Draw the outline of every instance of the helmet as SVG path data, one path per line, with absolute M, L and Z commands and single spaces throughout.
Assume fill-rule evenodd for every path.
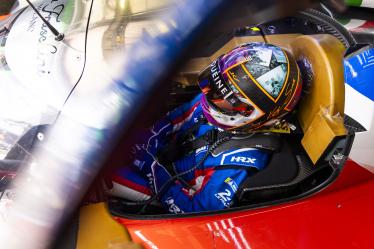
M 256 129 L 264 125 L 269 125 L 273 123 L 289 112 L 293 110 L 300 96 L 301 88 L 300 72 L 296 62 L 288 52 L 274 45 L 257 42 L 255 43 L 249 43 L 238 46 L 226 54 L 222 55 L 199 74 L 198 81 L 203 94 L 201 102 L 204 114 L 210 123 L 224 129 L 249 130 Z

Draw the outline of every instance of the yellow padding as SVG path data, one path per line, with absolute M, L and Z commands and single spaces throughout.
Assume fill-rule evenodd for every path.
M 80 211 L 79 224 L 79 229 L 77 243 L 77 249 L 133 249 L 137 248 L 138 249 L 142 248 L 140 245 L 132 243 L 130 237 L 125 228 L 116 222 L 110 215 L 105 204 L 106 203 L 99 203 L 82 207 Z
M 329 144 L 333 141 L 334 137 L 346 135 L 343 123 L 344 109 L 344 99 L 345 95 L 344 88 L 343 56 L 345 49 L 341 42 L 332 35 L 325 35 L 298 36 L 291 44 L 294 56 L 296 60 L 305 60 L 310 63 L 313 74 L 313 78 L 310 88 L 306 89 L 306 93 L 300 101 L 298 112 L 298 118 L 301 126 L 304 132 L 304 136 L 302 140 L 302 144 L 312 161 L 316 163 L 322 155 Z
M 346 130 L 343 123 L 343 118 L 339 115 L 333 116 L 325 115 L 324 111 L 320 109 L 320 112 L 315 115 L 304 136 L 301 142 L 304 148 L 308 153 L 309 156 L 313 163 L 316 163 L 335 137 L 342 136 L 346 135 Z

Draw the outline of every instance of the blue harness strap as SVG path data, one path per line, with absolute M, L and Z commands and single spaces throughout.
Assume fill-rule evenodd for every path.
M 255 168 L 259 170 L 263 169 L 266 165 L 268 158 L 268 154 L 264 152 L 254 148 L 242 148 L 240 149 L 230 150 L 215 156 L 213 155 L 207 158 L 206 163 L 207 165 L 219 162 L 218 163 L 217 169 L 220 169 L 221 166 L 229 166 L 245 168 Z M 209 162 L 212 161 L 212 163 Z

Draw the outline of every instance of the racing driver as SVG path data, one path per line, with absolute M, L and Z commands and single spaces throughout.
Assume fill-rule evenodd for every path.
M 116 170 L 112 177 L 113 187 L 108 191 L 112 195 L 139 202 L 149 203 L 157 198 L 164 208 L 173 213 L 181 213 L 224 209 L 237 203 L 236 192 L 244 181 L 252 174 L 265 168 L 273 151 L 271 144 L 260 144 L 255 141 L 259 134 L 270 135 L 262 131 L 269 131 L 273 125 L 285 120 L 285 115 L 293 110 L 299 99 L 301 90 L 300 70 L 290 53 L 274 45 L 263 43 L 248 43 L 239 46 L 218 58 L 199 74 L 198 81 L 202 92 L 193 99 L 190 103 L 186 103 L 170 112 L 150 129 L 140 132 L 136 136 L 136 143 L 133 147 L 132 163 Z

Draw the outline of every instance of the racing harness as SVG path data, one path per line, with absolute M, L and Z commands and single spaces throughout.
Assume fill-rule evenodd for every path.
M 207 146 L 209 148 L 209 152 L 215 155 L 225 151 L 244 148 L 252 148 L 264 150 L 271 152 L 276 152 L 280 150 L 281 146 L 280 135 L 275 133 L 239 133 L 226 131 L 215 128 L 207 131 L 206 133 L 199 137 L 195 137 L 194 135 L 199 126 L 206 121 L 204 117 L 200 117 L 196 123 L 182 134 L 171 141 L 162 149 L 157 154 L 158 161 L 174 176 L 176 173 L 172 163 L 191 153 L 193 153 L 200 148 Z M 217 169 L 235 168 L 240 167 L 248 170 L 248 168 L 241 165 L 232 164 L 234 165 L 227 166 L 217 165 Z

